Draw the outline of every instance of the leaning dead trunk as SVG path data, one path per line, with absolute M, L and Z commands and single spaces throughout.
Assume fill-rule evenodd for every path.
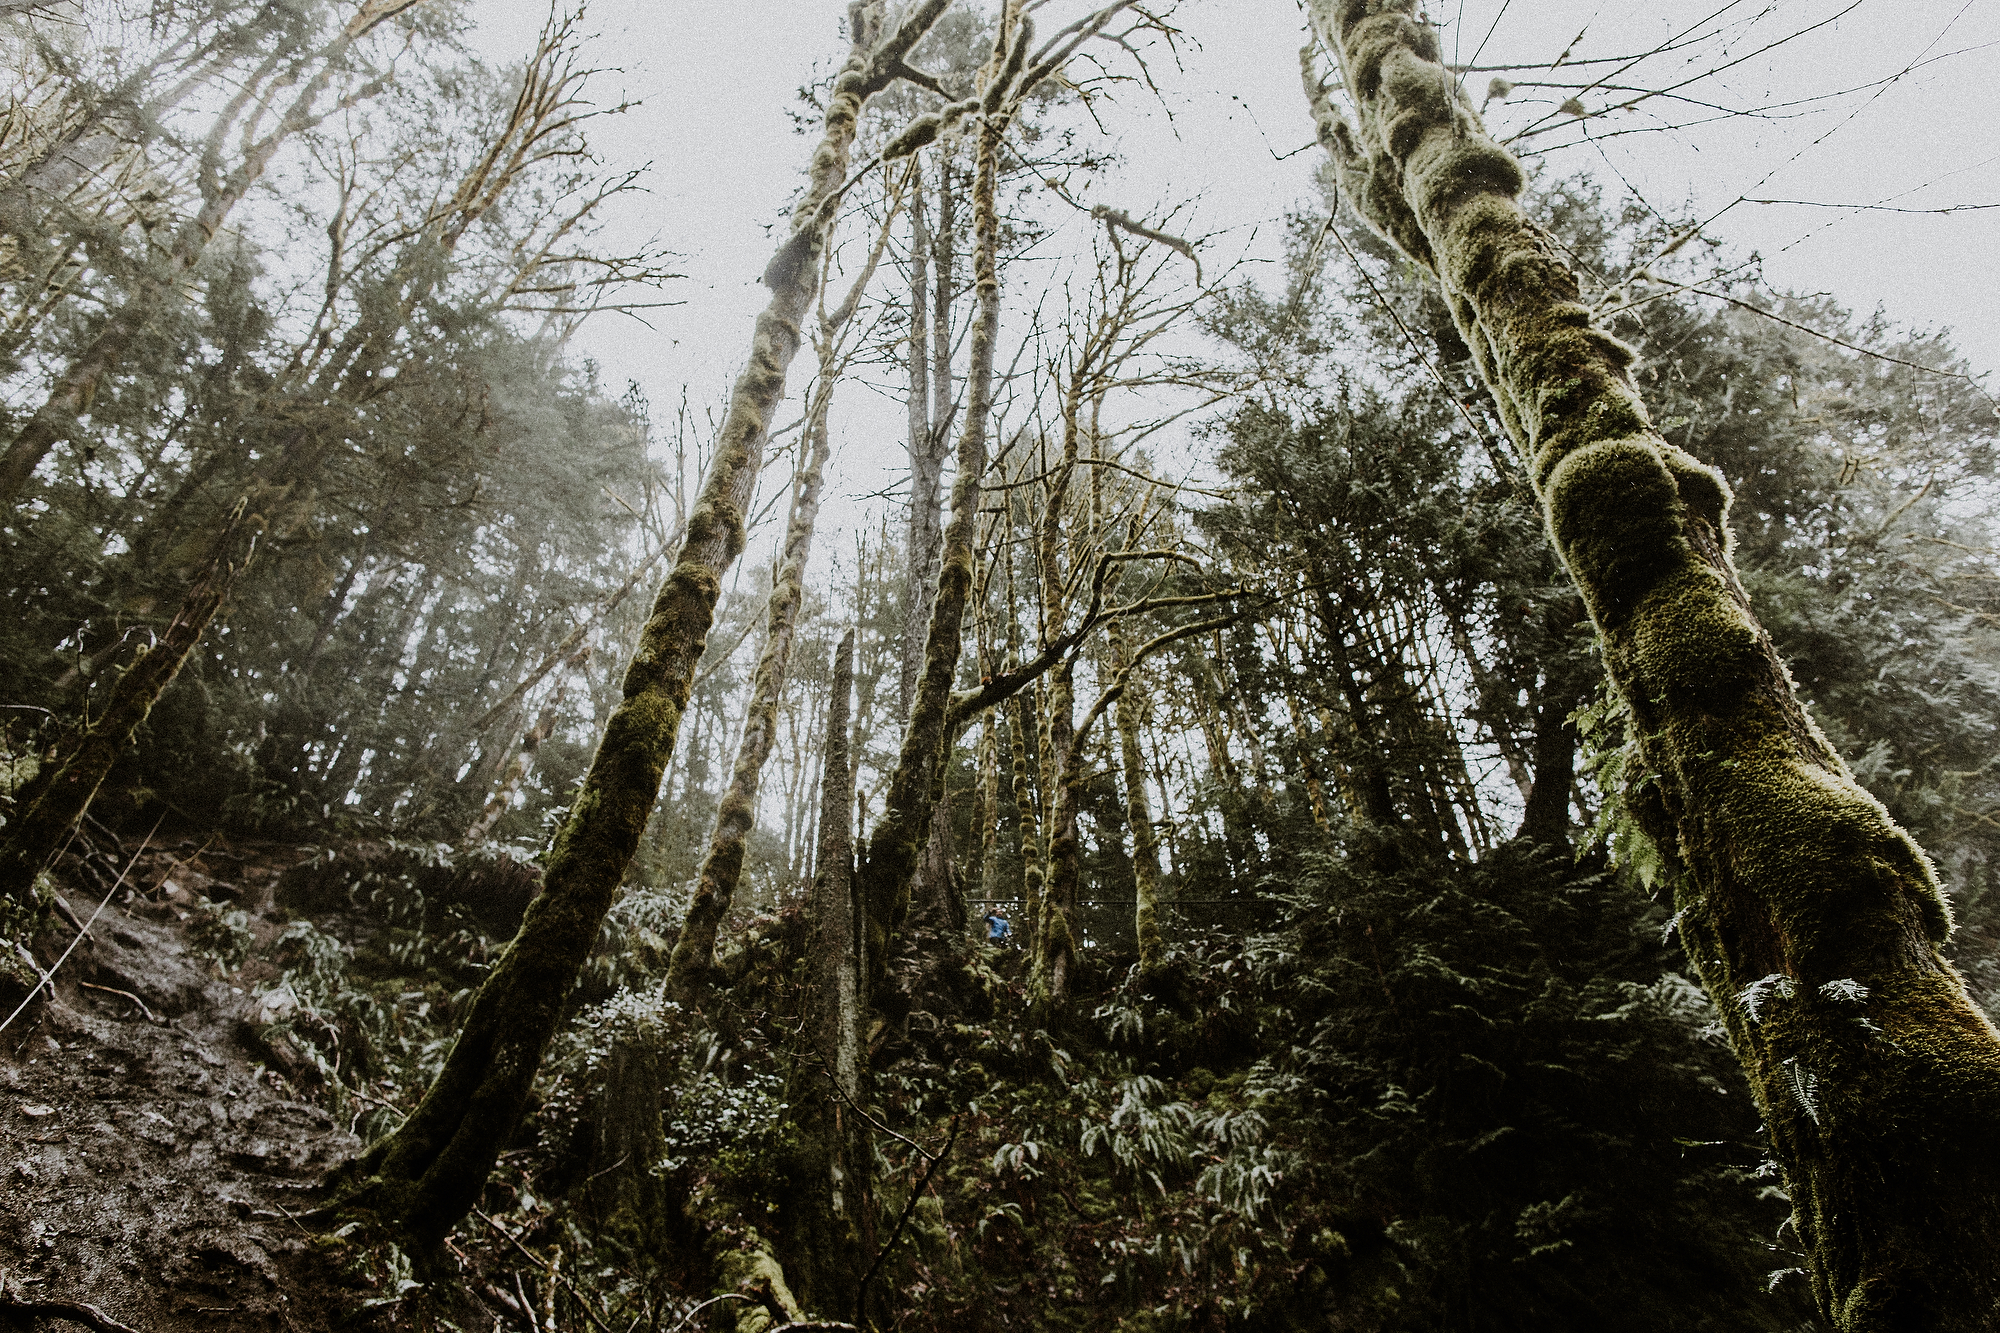
M 1673 871 L 1682 940 L 1747 1072 L 1785 1176 L 1807 1275 L 1823 1315 L 1846 1333 L 1990 1330 L 2000 1294 L 2000 1038 L 1941 953 L 1952 924 L 1928 858 L 1853 777 L 1796 700 L 1788 674 L 1753 614 L 1729 556 L 1728 491 L 1715 472 L 1667 442 L 1651 425 L 1630 375 L 1631 351 L 1591 324 L 1575 277 L 1517 205 L 1523 174 L 1462 99 L 1413 0 L 1313 0 L 1314 27 L 1337 57 L 1359 124 L 1344 124 L 1308 71 L 1318 128 L 1361 215 L 1434 275 L 1516 442 L 1527 456 L 1552 537 L 1598 628 L 1608 671 L 1628 706 L 1649 782 L 1631 801 Z
M 847 169 L 856 120 L 866 100 L 897 77 L 903 58 L 948 2 L 926 0 L 889 39 L 873 44 L 879 5 L 856 6 L 853 50 L 833 84 L 824 129 L 791 232 L 763 276 L 772 298 L 757 322 L 748 364 L 733 390 L 710 469 L 673 568 L 661 588 L 627 671 L 620 704 L 613 711 L 576 801 L 547 858 L 543 892 L 531 906 L 516 938 L 479 988 L 446 1065 L 409 1120 L 355 1163 L 349 1204 L 422 1244 L 435 1244 L 474 1203 L 501 1148 L 515 1127 L 542 1055 L 638 845 L 670 757 L 726 570 L 738 556 L 771 416 L 783 397 L 786 372 L 800 345 L 800 328 L 817 289 L 825 231 Z

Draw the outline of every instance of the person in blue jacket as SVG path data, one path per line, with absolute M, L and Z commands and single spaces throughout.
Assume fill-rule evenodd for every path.
M 988 933 L 987 938 L 989 943 L 997 947 L 1011 943 L 1012 935 L 1011 921 L 996 907 L 987 912 L 984 917 Z

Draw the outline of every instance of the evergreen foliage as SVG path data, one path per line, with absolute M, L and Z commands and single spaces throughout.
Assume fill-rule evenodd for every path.
M 213 626 L 156 702 L 49 876 L 0 906 L 0 1000 L 32 993 L 63 888 L 109 889 L 103 845 L 154 828 L 307 847 L 274 891 L 285 925 L 260 944 L 244 903 L 189 898 L 184 931 L 216 974 L 243 983 L 245 1040 L 288 1094 L 322 1103 L 376 1146 L 355 1176 L 405 1153 L 376 1202 L 393 1215 L 438 1168 L 452 1197 L 380 1219 L 409 1233 L 322 1236 L 327 1254 L 435 1295 L 462 1203 L 566 1273 L 536 1290 L 561 1327 L 762 1329 L 802 1315 L 872 1328 L 1611 1333 L 1824 1328 L 1771 1133 L 1773 1101 L 1794 1133 L 1841 1104 L 1837 1078 L 1798 1066 L 1749 1086 L 1725 1033 L 1807 1012 L 1866 1019 L 1866 986 L 1755 976 L 1718 1012 L 1687 949 L 1683 867 L 1646 834 L 1658 783 L 1523 469 L 1453 310 L 1396 248 L 1324 198 L 1294 220 L 1280 283 L 1175 289 L 1197 246 L 1113 210 L 1068 208 L 1101 159 L 1084 130 L 1095 81 L 1012 84 L 1039 39 L 956 7 L 893 69 L 859 29 L 849 67 L 805 98 L 832 126 L 724 439 L 604 382 L 565 342 L 585 312 L 663 274 L 660 253 L 597 254 L 586 219 L 630 183 L 591 157 L 572 20 L 557 17 L 524 65 L 489 69 L 460 45 L 458 10 L 430 2 L 383 20 L 408 53 L 392 82 L 366 39 L 327 64 L 321 117 L 286 135 L 173 286 L 160 245 L 214 201 L 197 159 L 209 98 L 146 103 L 188 77 L 212 92 L 262 62 L 320 71 L 340 14 L 307 4 L 186 7 L 187 33 L 65 69 L 0 14 L 0 43 L 22 78 L 17 139 L 0 141 L 0 374 L 13 438 L 124 308 L 145 312 L 22 485 L 0 552 L 0 835 L 173 619 L 225 536 L 256 537 Z M 1950 954 L 1980 1006 L 2000 1006 L 1999 418 L 1947 341 L 1734 276 L 1730 304 L 1704 304 L 1667 281 L 1736 270 L 1638 203 L 1610 206 L 1589 180 L 1537 180 L 1526 197 L 1635 359 L 1635 390 L 1664 438 L 1732 490 L 1733 562 L 1809 715 L 1859 782 L 1931 851 L 1960 926 Z M 835 201 L 890 236 L 918 178 L 936 212 L 930 251 L 881 250 L 937 307 L 924 426 L 962 439 L 950 513 L 886 517 L 833 560 L 724 572 L 783 498 L 752 490 L 807 309 L 845 260 L 821 252 Z M 1091 240 L 1067 306 L 1018 331 L 1001 290 L 1080 216 Z M 906 285 L 857 295 L 855 364 L 898 369 L 925 312 Z M 723 807 L 774 596 L 795 643 L 763 683 L 750 781 Z M 1167 483 L 1164 393 L 1203 395 L 1192 434 L 1214 486 Z M 719 808 L 741 878 L 681 937 Z M 916 121 L 935 128 L 908 176 L 848 171 Z M 613 714 L 628 767 L 578 794 Z M 1153 340 L 1194 313 L 1202 355 L 1158 353 Z M 507 949 L 526 918 L 557 924 L 559 950 Z M 433 1084 L 481 1109 L 416 1116 Z M 963 102 L 983 70 L 998 99 L 982 121 Z M 1389 209 L 1387 231 L 1421 259 L 1415 222 Z M 649 617 L 643 601 L 678 550 L 688 553 Z M 104 156 L 64 177 L 58 141 Z M 525 1287 L 486 1312 L 524 1327 Z M 1011 939 L 985 939 L 986 909 L 1010 913 Z M 577 832 L 610 802 L 617 835 Z

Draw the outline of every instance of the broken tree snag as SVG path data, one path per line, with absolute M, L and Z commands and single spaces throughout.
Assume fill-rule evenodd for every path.
M 1351 127 L 1333 108 L 1308 56 L 1307 87 L 1318 129 L 1358 213 L 1434 275 L 1516 442 L 1528 459 L 1551 535 L 1599 630 L 1606 665 L 1626 704 L 1650 780 L 1631 800 L 1673 873 L 1682 938 L 1756 1093 L 1787 1181 L 1808 1280 L 1824 1316 L 1843 1332 L 1990 1329 L 2000 1296 L 2000 1038 L 1940 952 L 1952 924 L 1928 858 L 1851 775 L 1795 698 L 1789 676 L 1752 612 L 1730 559 L 1725 483 L 1653 429 L 1628 369 L 1633 353 L 1591 322 L 1572 273 L 1517 204 L 1523 174 L 1462 98 L 1412 0 L 1313 0 L 1313 27 L 1336 58 L 1357 118 Z
M 642 835 L 677 735 L 724 575 L 739 553 L 771 416 L 784 396 L 786 371 L 801 345 L 801 327 L 817 292 L 825 230 L 847 170 L 857 117 L 868 97 L 894 79 L 904 57 L 948 1 L 927 0 L 879 43 L 880 3 L 852 6 L 853 48 L 832 86 L 822 133 L 789 235 L 769 268 L 770 302 L 757 320 L 746 368 L 734 386 L 710 467 L 673 566 L 659 590 L 591 766 L 547 857 L 543 892 L 532 904 L 515 939 L 477 991 L 446 1065 L 408 1121 L 350 1165 L 344 1206 L 423 1246 L 436 1245 L 478 1197 L 499 1150 L 513 1132 L 542 1056 Z
M 802 1010 L 805 1056 L 795 1066 L 787 1092 L 790 1189 L 780 1207 L 780 1253 L 801 1302 L 809 1310 L 851 1310 L 872 1221 L 872 1152 L 862 1117 L 864 1060 L 853 891 L 852 770 L 849 754 L 849 701 L 853 687 L 854 633 L 849 629 L 836 650 L 827 719 L 816 874 L 811 888 L 809 941 L 806 959 L 807 990 Z

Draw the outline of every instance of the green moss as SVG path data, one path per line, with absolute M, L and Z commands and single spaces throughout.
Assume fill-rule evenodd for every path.
M 1365 218 L 1439 276 L 1448 304 L 1532 470 L 1552 537 L 1599 628 L 1607 666 L 1627 704 L 1654 790 L 1635 807 L 1671 872 L 1690 952 L 1765 1110 L 1795 1204 L 1809 1272 L 1824 1312 L 1844 1330 L 1983 1326 L 2000 1293 L 2000 1264 L 1988 1257 L 2000 1232 L 2000 1158 L 1982 1125 L 2000 1112 L 2000 1041 L 1937 951 L 1951 924 L 1928 858 L 1851 777 L 1803 711 L 1739 584 L 1729 556 L 1728 491 L 1718 474 L 1654 433 L 1630 378 L 1631 350 L 1591 325 L 1574 277 L 1517 206 L 1520 177 L 1462 102 L 1408 0 L 1317 0 L 1312 19 L 1340 59 L 1359 122 L 1351 131 L 1321 98 L 1313 114 Z M 1744 995 L 1781 983 L 1786 993 L 1761 1017 L 1748 1013 Z M 1864 1016 L 1827 997 L 1851 985 L 1870 996 Z
M 610 718 L 578 798 L 548 857 L 543 892 L 529 908 L 518 935 L 479 989 L 443 1072 L 403 1128 L 368 1153 L 355 1174 L 368 1173 L 348 1203 L 418 1240 L 433 1244 L 470 1207 L 517 1122 L 542 1054 L 634 853 L 675 741 L 724 575 L 743 545 L 743 523 L 761 463 L 766 424 L 783 395 L 786 371 L 800 344 L 799 327 L 817 292 L 818 265 L 810 262 L 788 268 L 756 323 L 748 365 L 734 385 L 712 464 L 673 568 L 664 580 L 625 675 L 621 702 Z M 816 257 L 827 222 L 819 206 L 844 177 L 860 100 L 876 85 L 852 76 L 867 67 L 873 53 L 857 44 L 830 105 L 809 188 L 793 217 L 807 256 Z

